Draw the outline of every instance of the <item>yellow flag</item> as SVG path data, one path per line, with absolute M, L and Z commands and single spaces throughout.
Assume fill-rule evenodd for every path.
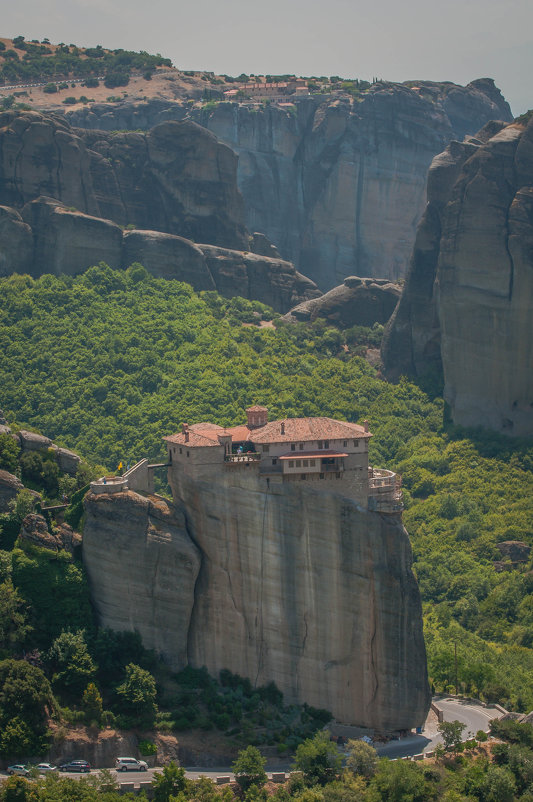
M 121 470 L 123 468 L 123 464 L 121 460 L 118 465 L 118 466 L 117 470 Z

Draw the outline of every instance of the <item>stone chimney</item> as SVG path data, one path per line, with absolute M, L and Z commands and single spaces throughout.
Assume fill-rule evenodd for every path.
M 367 434 L 369 431 L 369 424 L 368 420 L 364 420 L 363 424 L 364 428 L 364 430 Z
M 183 434 L 185 438 L 185 442 L 189 442 L 189 427 L 187 423 L 182 423 L 182 434 Z
M 281 434 L 284 435 L 285 433 L 285 422 L 281 422 Z
M 250 429 L 263 427 L 268 421 L 268 408 L 256 405 L 246 409 L 247 419 L 247 425 Z

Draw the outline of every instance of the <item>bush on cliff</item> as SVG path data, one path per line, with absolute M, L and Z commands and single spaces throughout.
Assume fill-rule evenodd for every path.
M 24 661 L 11 659 L 0 661 L 0 755 L 6 757 L 21 757 L 31 754 L 39 754 L 43 749 L 48 717 L 56 712 L 56 703 L 49 683 L 41 669 Z

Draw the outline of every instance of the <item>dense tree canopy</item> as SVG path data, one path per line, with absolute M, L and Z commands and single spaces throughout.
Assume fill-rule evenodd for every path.
M 443 423 L 444 405 L 407 380 L 388 385 L 361 355 L 376 332 L 332 330 L 326 322 L 260 328 L 252 323 L 271 314 L 264 305 L 239 298 L 228 300 L 213 292 L 197 293 L 183 283 L 154 278 L 138 265 L 120 272 L 100 264 L 77 277 L 13 276 L 0 280 L 0 367 L 1 405 L 12 423 L 35 428 L 112 471 L 118 464 L 162 456 L 161 437 L 178 430 L 182 421 L 211 420 L 226 426 L 243 422 L 245 407 L 254 402 L 268 405 L 272 417 L 322 415 L 357 422 L 369 419 L 373 436 L 369 450 L 372 465 L 396 469 L 402 474 L 406 507 L 404 521 L 412 540 L 416 572 L 424 605 L 429 674 L 436 690 L 453 690 L 455 682 L 454 649 L 457 645 L 459 689 L 522 710 L 533 708 L 533 617 L 531 559 L 512 565 L 496 544 L 506 541 L 522 541 L 532 546 L 533 448 L 531 442 L 508 439 L 487 433 L 460 430 Z M 37 602 L 33 580 L 42 556 L 13 552 L 13 586 L 31 608 L 28 623 L 47 646 L 65 628 L 87 628 L 86 599 L 80 567 L 47 558 L 41 587 L 51 585 Z M 55 630 L 46 605 L 57 604 L 54 575 L 59 569 L 70 590 L 69 601 L 62 611 L 67 625 Z M 61 481 L 41 458 L 41 464 L 24 464 L 24 471 L 51 485 Z M 12 465 L 15 456 L 6 440 L 0 440 L 0 458 Z

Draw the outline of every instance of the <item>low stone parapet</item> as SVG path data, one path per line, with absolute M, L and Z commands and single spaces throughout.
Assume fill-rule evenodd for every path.
M 95 494 L 111 494 L 121 492 L 128 490 L 128 481 L 126 477 L 122 476 L 118 477 L 114 476 L 104 477 L 90 483 L 91 492 Z

